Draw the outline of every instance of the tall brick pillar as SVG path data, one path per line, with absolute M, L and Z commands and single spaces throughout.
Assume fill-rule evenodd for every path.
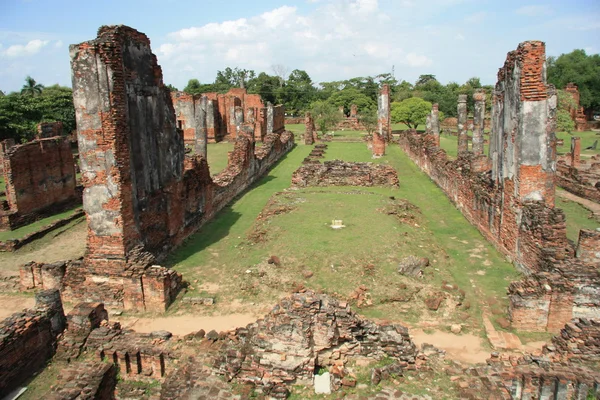
M 483 155 L 484 149 L 484 131 L 485 109 L 485 99 L 486 95 L 484 89 L 479 89 L 473 94 L 474 104 L 474 121 L 473 128 L 472 151 L 476 156 Z
M 438 147 L 440 144 L 440 132 L 439 111 L 439 107 L 437 103 L 434 103 L 432 107 L 430 120 L 431 126 L 431 133 L 433 136 Z
M 571 137 L 571 152 L 570 150 L 571 158 L 571 167 L 576 168 L 578 168 L 580 164 L 580 158 L 581 148 L 580 137 Z
M 207 157 L 207 111 L 209 99 L 205 96 L 202 96 L 199 101 L 196 107 L 195 120 L 196 129 L 195 136 L 195 153 L 201 156 L 206 159 Z
M 467 123 L 467 95 L 461 94 L 458 98 L 457 112 L 458 118 L 458 154 L 464 153 L 468 151 L 468 146 Z
M 308 111 L 305 116 L 305 126 L 304 141 L 306 145 L 310 145 L 314 144 L 314 139 L 313 135 L 314 127 L 314 122 L 312 117 L 310 113 Z
M 389 85 L 384 84 L 382 88 L 378 97 L 378 132 L 384 141 L 390 142 L 392 138 L 391 135 L 390 105 L 390 92 Z
M 350 110 L 350 118 L 357 118 L 358 116 L 358 112 L 357 105 L 353 104 L 352 103 Z
M 266 115 L 267 119 L 267 124 L 266 122 L 267 129 L 266 133 L 271 135 L 274 131 L 274 108 L 272 103 L 268 102 L 267 103 L 267 111 Z
M 88 227 L 86 259 L 87 268 L 100 274 L 122 273 L 129 264 L 137 264 L 138 258 L 143 257 L 146 237 L 140 222 L 144 202 L 153 193 L 182 178 L 184 154 L 184 141 L 177 131 L 174 109 L 169 92 L 162 82 L 162 72 L 150 47 L 150 41 L 144 34 L 125 26 L 102 26 L 98 32 L 98 37 L 94 40 L 70 46 L 73 90 L 83 186 L 83 207 L 87 216 Z
M 492 177 L 500 184 L 507 185 L 502 182 L 510 179 L 510 195 L 521 201 L 543 201 L 547 207 L 554 207 L 554 177 L 556 165 L 555 139 L 557 98 L 555 87 L 546 84 L 545 75 L 545 44 L 539 41 L 528 41 L 520 44 L 517 50 L 509 53 L 505 65 L 498 71 L 498 81 L 495 88 L 492 109 L 492 134 L 490 140 L 490 158 L 492 158 Z

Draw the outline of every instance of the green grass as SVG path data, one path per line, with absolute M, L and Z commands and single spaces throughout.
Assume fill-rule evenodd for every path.
M 421 317 L 422 298 L 403 308 L 401 303 L 379 304 L 379 300 L 413 289 L 421 296 L 432 290 L 439 290 L 443 281 L 455 284 L 464 291 L 472 306 L 469 312 L 475 325 L 479 323 L 480 305 L 486 298 L 495 298 L 502 304 L 507 304 L 506 286 L 519 277 L 512 265 L 505 261 L 451 204 L 440 189 L 407 158 L 398 146 L 388 146 L 388 156 L 373 161 L 365 143 L 341 143 L 331 142 L 326 153 L 326 159 L 343 159 L 349 161 L 372 161 L 391 164 L 399 172 L 400 188 L 358 188 L 346 187 L 302 189 L 273 196 L 289 187 L 291 175 L 313 146 L 297 146 L 264 178 L 219 214 L 171 256 L 167 263 L 183 273 L 188 281 L 218 285 L 217 307 L 237 299 L 260 304 L 270 304 L 299 283 L 346 297 L 361 283 L 369 288 L 374 305 L 361 311 L 367 316 L 418 322 Z M 422 281 L 412 281 L 395 273 L 398 262 L 408 255 L 427 257 L 433 262 Z M 402 221 L 378 211 L 395 203 L 391 198 L 406 199 L 419 208 L 410 220 Z M 269 209 L 280 207 L 292 209 L 256 223 L 256 218 L 271 198 L 274 202 Z M 343 220 L 347 228 L 334 232 L 328 226 L 334 218 Z M 278 268 L 265 262 L 272 254 L 282 259 L 282 266 Z M 249 241 L 249 235 L 263 231 L 265 240 Z M 305 270 L 311 270 L 315 275 L 306 281 L 301 274 Z M 454 320 L 465 317 L 453 313 L 447 318 Z M 195 295 L 195 283 L 188 293 Z
M 577 243 L 579 235 L 579 231 L 582 229 L 595 229 L 600 227 L 600 223 L 591 217 L 591 212 L 587 209 L 579 204 L 578 203 L 563 199 L 557 195 L 555 201 L 556 207 L 560 208 L 565 212 L 567 229 L 567 238 Z M 557 192 L 564 189 L 557 188 Z
M 81 206 L 77 206 L 73 208 L 58 214 L 53 215 L 17 229 L 12 231 L 4 231 L 0 232 L 0 241 L 3 241 L 20 239 L 31 233 L 35 232 L 48 225 L 60 219 L 66 218 L 70 216 L 74 213 L 76 209 L 81 208 Z
M 5 185 L 4 177 L 2 176 L 0 176 L 0 192 L 5 192 L 6 188 L 6 183 Z
M 581 137 L 581 158 L 586 159 L 591 158 L 592 155 L 596 155 L 600 154 L 600 135 L 596 132 L 590 131 L 585 132 L 575 132 L 571 135 L 565 132 L 557 132 L 556 135 L 558 139 L 563 139 L 564 142 L 562 146 L 557 146 L 557 154 L 562 155 L 570 152 L 571 144 L 571 137 Z M 585 148 L 593 145 L 597 139 L 599 143 L 596 150 L 585 150 Z
M 228 157 L 228 152 L 232 151 L 234 146 L 233 143 L 227 142 L 221 142 L 217 143 L 209 143 L 207 146 L 207 159 L 211 175 L 215 175 L 219 173 L 227 167 Z

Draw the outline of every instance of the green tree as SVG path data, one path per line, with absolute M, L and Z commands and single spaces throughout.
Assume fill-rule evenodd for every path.
M 282 89 L 282 101 L 286 108 L 288 110 L 294 114 L 297 114 L 309 109 L 316 97 L 317 91 L 313 85 L 312 80 L 306 71 L 296 69 L 291 72 L 286 83 Z
M 245 88 L 247 82 L 255 77 L 255 71 L 251 70 L 241 69 L 237 67 L 233 69 L 229 67 L 222 71 L 217 71 L 217 75 L 214 84 L 218 92 L 225 92 L 234 87 Z
M 417 97 L 413 97 L 400 102 L 395 102 L 391 104 L 391 119 L 393 123 L 403 123 L 407 125 L 409 129 L 417 129 L 418 125 L 425 123 L 426 117 L 431 111 L 432 104 L 429 102 Z
M 335 106 L 328 102 L 320 100 L 313 103 L 311 109 L 311 113 L 314 119 L 316 127 L 320 132 L 324 135 L 329 131 L 334 128 L 336 124 L 340 122 L 341 117 L 338 111 Z
M 263 100 L 263 101 L 275 104 L 281 103 L 280 98 L 281 98 L 282 90 L 280 86 L 280 78 L 276 76 L 271 76 L 263 72 L 261 72 L 258 76 L 248 81 L 247 85 L 248 93 L 259 94 Z
M 589 55 L 583 50 L 575 50 L 567 54 L 561 54 L 558 58 L 552 57 L 548 57 L 547 62 L 547 70 L 548 82 L 555 85 L 557 89 L 562 89 L 570 82 L 577 84 L 580 94 L 580 105 L 587 109 L 591 109 L 596 110 L 600 109 L 600 54 Z
M 577 108 L 577 105 L 571 94 L 563 90 L 557 90 L 558 97 L 557 118 L 557 130 L 560 132 L 566 132 L 570 134 L 575 130 L 575 123 L 572 118 L 570 110 Z
M 172 92 L 177 92 L 178 90 L 178 88 L 171 84 L 167 84 L 166 86 L 169 91 Z
M 23 95 L 27 95 L 33 97 L 41 94 L 44 88 L 43 84 L 38 84 L 31 76 L 27 76 L 25 79 L 25 83 L 26 82 L 23 86 L 21 90 L 21 94 Z
M 374 133 L 378 127 L 378 119 L 377 112 L 376 108 L 368 108 L 364 109 L 359 109 L 358 119 L 360 123 L 364 126 L 365 130 L 370 134 Z
M 415 84 L 415 89 L 420 88 L 422 88 L 428 85 L 435 84 L 435 83 L 439 84 L 439 83 L 436 78 L 435 75 L 429 74 L 422 74 L 424 75 L 420 75 Z
M 1 89 L 0 91 L 0 97 L 6 96 L 5 95 L 5 94 Z
M 36 106 L 41 116 L 41 120 L 33 122 L 37 123 L 42 122 L 50 122 L 59 121 L 63 123 L 64 134 L 68 134 L 76 129 L 75 111 L 73 101 L 72 88 L 61 86 L 57 84 L 45 88 L 41 96 L 36 97 Z
M 187 86 L 182 90 L 186 93 L 194 95 L 199 94 L 217 91 L 214 84 L 201 84 L 198 79 L 193 78 L 189 80 Z
M 331 95 L 331 96 L 327 101 L 338 108 L 343 106 L 345 113 L 348 113 L 350 109 L 352 104 L 355 104 L 359 110 L 367 109 L 372 107 L 375 103 L 371 98 L 362 93 L 358 89 L 352 88 L 347 88 Z

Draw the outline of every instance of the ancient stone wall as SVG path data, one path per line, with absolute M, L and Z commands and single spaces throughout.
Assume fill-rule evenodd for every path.
M 580 106 L 580 96 L 578 88 L 576 84 L 572 83 L 568 83 L 564 90 L 571 95 L 576 105 L 569 110 L 572 119 L 575 124 L 576 131 L 581 132 L 589 130 L 586 115 L 584 111 L 583 107 Z
M 78 201 L 78 195 L 76 191 L 76 178 L 74 162 L 70 144 L 67 138 L 59 137 L 36 140 L 24 144 L 11 146 L 5 143 L 3 147 L 2 156 L 4 180 L 6 185 L 7 210 L 0 211 L 0 229 L 13 229 L 55 212 L 61 211 Z
M 35 373 L 45 366 L 46 363 L 55 353 L 57 336 L 65 329 L 65 319 L 60 296 L 57 290 L 41 291 L 36 294 L 36 308 L 14 314 L 10 317 L 0 322 L 0 393 L 5 394 L 9 393 L 20 385 Z
M 510 310 L 513 326 L 520 329 L 556 331 L 573 317 L 597 317 L 600 312 L 600 304 L 591 293 L 597 293 L 599 282 L 594 266 L 598 263 L 594 252 L 587 250 L 599 240 L 592 234 L 586 243 L 584 238 L 581 258 L 575 258 L 575 250 L 567 241 L 565 218 L 563 211 L 554 207 L 554 170 L 555 166 L 554 125 L 556 98 L 553 89 L 544 83 L 544 45 L 540 42 L 525 42 L 514 52 L 509 53 L 505 66 L 499 71 L 499 79 L 494 96 L 490 158 L 463 151 L 456 160 L 450 161 L 445 152 L 438 147 L 432 135 L 420 135 L 413 131 L 402 132 L 399 143 L 412 160 L 438 184 L 472 224 L 522 271 L 533 275 L 525 281 L 514 283 L 509 289 L 511 304 Z
M 42 122 L 37 125 L 37 132 L 36 139 L 42 139 L 54 137 L 59 136 L 63 136 L 64 131 L 63 130 L 63 124 L 60 120 L 55 122 Z
M 254 142 L 242 135 L 237 138 L 234 150 L 230 154 L 228 167 L 213 179 L 210 175 L 205 157 L 194 157 L 184 162 L 184 140 L 178 130 L 170 93 L 163 83 L 161 70 L 150 48 L 150 41 L 144 34 L 125 26 L 100 27 L 97 40 L 71 46 L 73 83 L 84 194 L 84 203 L 88 224 L 87 252 L 83 263 L 72 263 L 67 268 L 63 283 L 65 296 L 72 300 L 89 299 L 127 308 L 164 310 L 176 294 L 182 277 L 162 267 L 152 265 L 159 261 L 261 175 L 293 146 L 293 135 L 289 133 L 267 134 L 260 149 L 255 152 Z M 218 104 L 219 109 L 230 106 L 227 123 L 235 125 L 235 107 L 239 107 L 242 90 L 232 90 L 232 96 L 222 96 L 229 104 Z M 207 117 L 210 104 L 214 104 L 207 94 Z M 276 107 L 275 121 L 282 108 Z
M 326 161 L 322 164 L 318 162 L 304 165 L 295 171 L 292 176 L 292 186 L 300 187 L 315 186 L 386 186 L 397 187 L 399 183 L 397 173 L 393 167 L 380 164 L 367 163 L 347 162 L 337 160 L 332 161 Z
M 600 361 L 600 320 L 592 320 L 578 318 L 566 324 L 560 331 L 559 335 L 553 336 L 551 345 L 544 346 L 544 354 L 555 360 L 585 362 L 596 362 Z
M 117 369 L 114 364 L 97 361 L 98 362 L 78 362 L 71 364 L 60 372 L 58 379 L 59 384 L 52 388 L 52 391 L 44 398 L 48 400 L 69 400 L 73 399 L 84 400 L 111 400 L 115 399 L 115 388 L 117 384 Z
M 572 145 L 571 152 L 559 159 L 557 165 L 556 184 L 566 190 L 576 195 L 600 204 L 600 156 L 596 155 L 587 160 L 581 160 L 580 153 L 581 149 L 580 138 L 576 137 L 572 137 Z

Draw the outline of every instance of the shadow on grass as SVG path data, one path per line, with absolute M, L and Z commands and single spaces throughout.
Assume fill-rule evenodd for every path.
M 267 174 L 251 185 L 245 190 L 233 199 L 208 222 L 186 240 L 180 247 L 170 254 L 165 263 L 167 266 L 172 267 L 187 260 L 189 258 L 205 249 L 213 244 L 218 242 L 229 235 L 231 229 L 242 216 L 241 213 L 233 210 L 233 205 L 252 190 L 261 188 L 273 193 L 268 193 L 267 200 L 274 193 L 279 191 L 288 186 L 290 182 L 280 185 L 274 185 L 270 188 L 263 187 L 268 185 L 274 181 L 283 179 L 274 173 L 274 169 L 286 160 L 292 150 L 281 157 L 271 168 Z M 262 204 L 260 210 L 265 206 Z M 257 213 L 253 218 L 259 214 Z

